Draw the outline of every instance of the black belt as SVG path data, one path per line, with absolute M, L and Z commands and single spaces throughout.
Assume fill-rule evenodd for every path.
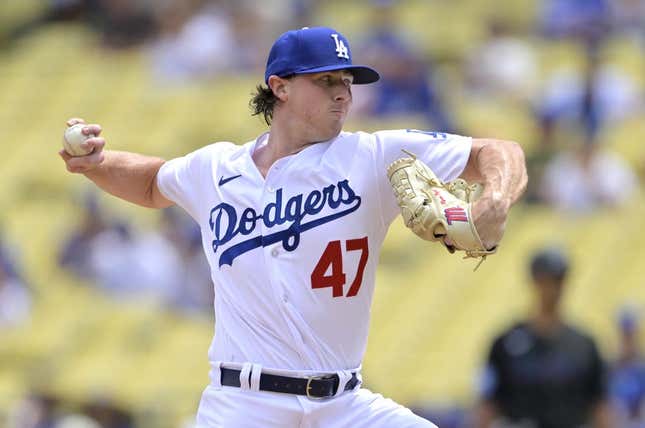
M 266 373 L 261 373 L 260 380 L 259 390 L 266 391 L 304 395 L 310 398 L 319 399 L 333 397 L 337 392 L 340 382 L 340 377 L 336 374 L 324 376 L 314 376 L 306 378 L 297 378 L 275 375 Z M 227 386 L 240 387 L 240 370 L 221 368 L 221 384 Z M 359 382 L 356 373 L 352 373 L 352 377 L 345 385 L 344 391 L 350 390 L 357 386 Z

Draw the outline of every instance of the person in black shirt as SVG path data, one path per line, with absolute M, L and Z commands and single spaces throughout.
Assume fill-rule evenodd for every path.
M 549 248 L 537 252 L 531 260 L 530 269 L 535 297 L 535 311 L 528 319 L 513 326 L 493 341 L 482 385 L 482 397 L 476 412 L 476 427 L 481 428 L 495 427 L 548 428 L 574 428 L 590 426 L 597 428 L 606 428 L 614 426 L 612 413 L 608 404 L 606 386 L 606 370 L 594 340 L 584 332 L 566 323 L 559 310 L 570 263 L 561 251 Z

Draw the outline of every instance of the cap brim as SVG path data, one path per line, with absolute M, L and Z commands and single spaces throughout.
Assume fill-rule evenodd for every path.
M 338 64 L 334 65 L 313 68 L 297 72 L 294 74 L 307 74 L 327 71 L 346 70 L 350 71 L 354 77 L 353 84 L 366 84 L 373 83 L 379 80 L 380 76 L 378 72 L 370 67 L 358 65 L 347 65 Z

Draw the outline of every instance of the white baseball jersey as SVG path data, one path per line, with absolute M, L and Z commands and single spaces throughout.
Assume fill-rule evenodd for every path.
M 440 179 L 447 181 L 455 178 L 463 171 L 470 153 L 472 139 L 448 134 L 413 130 L 394 130 L 371 133 L 341 133 L 334 139 L 309 146 L 296 154 L 282 158 L 274 163 L 264 179 L 251 158 L 254 150 L 267 142 L 268 134 L 241 146 L 226 142 L 216 143 L 164 164 L 157 177 L 160 192 L 186 210 L 200 224 L 204 249 L 210 264 L 215 291 L 216 331 L 209 353 L 210 362 L 250 362 L 273 368 L 300 371 L 331 372 L 359 368 L 366 348 L 375 275 L 380 249 L 388 228 L 399 212 L 386 172 L 387 165 L 405 155 L 400 149 L 406 149 L 427 163 Z

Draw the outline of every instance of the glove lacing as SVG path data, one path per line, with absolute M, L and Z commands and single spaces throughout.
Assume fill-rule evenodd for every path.
M 492 249 L 488 250 L 485 249 L 481 250 L 472 249 L 472 250 L 465 249 L 463 259 L 474 258 L 478 258 L 480 259 L 473 271 L 476 271 L 487 257 L 487 256 L 496 252 L 497 247 L 493 247 Z M 440 187 L 451 193 L 454 193 L 451 188 L 447 186 L 444 183 L 433 177 L 428 177 L 423 169 L 419 168 L 415 168 L 418 176 L 423 180 L 433 187 Z M 475 191 L 474 185 L 467 185 L 464 190 L 466 193 L 467 198 L 466 202 L 471 203 L 469 202 L 471 194 Z M 440 240 L 444 244 L 450 253 L 454 253 L 455 249 L 453 246 L 446 244 L 444 240 Z M 473 231 L 479 242 L 481 247 L 485 248 L 475 227 Z M 418 159 L 415 154 L 404 149 L 402 151 L 409 155 L 414 160 Z

